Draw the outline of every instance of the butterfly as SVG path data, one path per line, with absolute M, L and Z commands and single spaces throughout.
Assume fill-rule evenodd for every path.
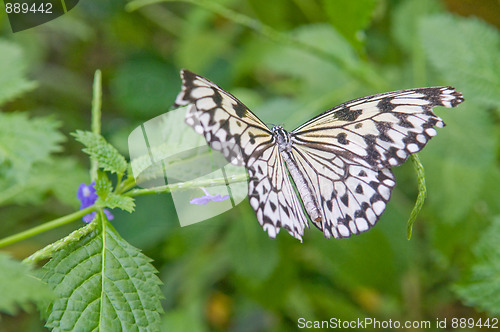
M 378 94 L 349 101 L 324 112 L 288 133 L 282 126 L 275 126 L 270 129 L 238 99 L 207 79 L 186 70 L 181 70 L 182 89 L 175 101 L 175 107 L 188 105 L 185 122 L 198 133 L 203 135 L 211 148 L 220 151 L 230 163 L 246 167 L 249 177 L 248 187 L 250 205 L 255 211 L 259 223 L 272 239 L 283 227 L 293 236 L 302 241 L 305 227 L 309 227 L 309 220 L 327 237 L 343 238 L 366 231 L 374 226 L 384 211 L 396 182 L 391 169 L 405 162 L 409 155 L 420 151 L 437 132 L 434 127 L 443 128 L 444 122 L 432 112 L 434 106 L 454 107 L 464 101 L 463 95 L 451 87 L 432 87 L 411 89 Z

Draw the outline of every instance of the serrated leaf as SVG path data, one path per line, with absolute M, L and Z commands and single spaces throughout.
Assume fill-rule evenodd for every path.
M 108 221 L 104 221 L 91 233 L 57 253 L 53 257 L 43 268 L 44 273 L 43 278 L 53 290 L 57 297 L 49 309 L 49 316 L 46 326 L 56 331 L 69 330 L 86 330 L 115 331 L 124 330 L 155 331 L 159 329 L 160 316 L 162 312 L 160 283 L 150 259 L 128 243 L 118 234 Z
M 498 276 L 500 275 L 500 248 L 497 243 L 500 243 L 500 217 L 496 217 L 493 221 L 492 225 L 486 231 L 474 249 L 477 262 L 471 269 L 470 274 L 460 283 L 454 286 L 454 290 L 467 304 L 475 307 L 482 311 L 486 311 L 493 316 L 500 314 L 500 297 L 497 295 L 500 294 L 500 280 Z
M 111 194 L 113 189 L 111 181 L 108 178 L 105 173 L 102 172 L 98 172 L 98 177 L 95 184 L 96 193 L 101 200 L 105 200 L 108 196 L 110 194 Z
M 127 163 L 124 157 L 110 144 L 100 135 L 87 131 L 82 131 L 78 130 L 72 134 L 76 140 L 87 146 L 82 150 L 86 153 L 89 154 L 92 159 L 97 160 L 99 168 L 112 173 L 116 173 L 123 175 L 127 168 Z
M 51 153 L 56 152 L 60 150 L 60 143 L 64 140 L 64 136 L 57 130 L 60 124 L 51 117 L 46 117 L 28 118 L 27 113 L 0 113 L 0 166 L 2 169 L 4 177 L 13 177 L 19 179 L 23 178 L 35 162 L 46 161 Z
M 32 81 L 28 81 L 25 76 L 26 63 L 23 58 L 22 50 L 16 44 L 2 40 L 0 43 L 0 74 L 0 86 L 2 87 L 0 90 L 0 105 L 15 98 L 23 93 L 36 87 L 36 83 Z
M 100 172 L 95 186 L 96 190 L 96 194 L 99 196 L 98 203 L 103 204 L 112 209 L 119 208 L 126 211 L 130 213 L 134 211 L 135 206 L 135 202 L 133 198 L 128 196 L 125 196 L 113 193 L 113 189 L 112 184 L 104 173 Z
M 73 159 L 69 157 L 59 157 L 52 159 L 48 162 L 35 163 L 30 171 L 26 172 L 21 180 L 9 178 L 0 178 L 0 205 L 16 203 L 17 204 L 37 204 L 41 202 L 46 198 L 48 194 L 52 194 L 60 201 L 71 206 L 78 206 L 78 200 L 75 194 L 79 184 L 84 181 L 88 175 L 88 172 L 83 170 L 82 166 Z M 65 174 L 64 181 L 61 181 L 61 174 Z
M 461 18 L 442 14 L 433 16 L 423 19 L 420 23 L 420 35 L 426 54 L 430 61 L 439 71 L 442 76 L 447 79 L 447 84 L 457 87 L 464 95 L 466 100 L 480 102 L 484 104 L 500 106 L 500 55 L 500 34 L 495 28 L 476 18 Z
M 135 206 L 135 202 L 133 198 L 132 197 L 114 194 L 110 194 L 105 201 L 105 203 L 110 209 L 119 208 L 126 211 L 130 213 L 134 211 Z
M 0 253 L 0 311 L 10 314 L 15 314 L 19 307 L 26 308 L 30 302 L 39 304 L 50 299 L 52 293 L 45 283 L 33 276 L 28 266 L 12 259 L 6 253 Z

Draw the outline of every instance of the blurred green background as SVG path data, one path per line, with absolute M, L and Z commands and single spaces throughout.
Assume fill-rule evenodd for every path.
M 420 154 L 426 173 L 428 198 L 416 222 L 412 239 L 406 240 L 406 223 L 418 192 L 416 175 L 410 162 L 394 170 L 398 183 L 388 207 L 375 229 L 345 240 L 326 239 L 312 226 L 306 233 L 302 244 L 283 231 L 273 240 L 261 229 L 247 200 L 230 211 L 199 224 L 181 228 L 169 194 L 138 197 L 134 214 L 115 210 L 113 224 L 125 239 L 153 259 L 164 285 L 164 331 L 298 331 L 298 319 L 313 320 L 372 318 L 380 320 L 412 320 L 436 322 L 436 318 L 489 318 L 500 314 L 500 33 L 500 1 L 490 0 L 360 0 L 296 0 L 138 1 L 127 3 L 117 0 L 81 2 L 67 14 L 44 25 L 12 34 L 6 15 L 0 16 L 0 95 L 4 133 L 0 133 L 0 147 L 9 146 L 12 135 L 21 133 L 30 149 L 37 152 L 34 119 L 58 124 L 59 135 L 54 131 L 49 138 L 62 147 L 47 158 L 35 159 L 29 166 L 14 165 L 23 179 L 9 178 L 4 160 L 0 160 L 0 237 L 4 237 L 75 211 L 80 206 L 75 194 L 80 182 L 88 182 L 88 160 L 70 134 L 77 129 L 89 129 L 93 74 L 97 68 L 103 71 L 103 135 L 126 156 L 128 134 L 142 123 L 169 110 L 180 88 L 179 69 L 185 68 L 201 74 L 237 96 L 266 123 L 283 124 L 290 130 L 325 110 L 350 99 L 393 90 L 424 86 L 451 85 L 464 94 L 466 101 L 456 109 L 439 108 L 434 111 L 448 123 Z M 83 225 L 75 223 L 5 248 L 19 260 Z M 14 315 L 1 315 L 0 331 L 45 331 L 37 312 L 30 310 Z M 6 130 L 6 116 L 22 116 L 27 124 Z M 9 94 L 9 86 L 23 87 L 23 94 Z

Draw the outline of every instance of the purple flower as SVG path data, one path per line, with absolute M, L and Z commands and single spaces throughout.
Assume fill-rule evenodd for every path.
M 95 204 L 95 203 L 98 198 L 95 187 L 95 180 L 89 185 L 84 184 L 86 183 L 81 183 L 78 189 L 77 193 L 77 197 L 81 202 L 80 210 L 84 209 L 91 206 Z M 82 217 L 82 220 L 86 223 L 90 223 L 94 218 L 96 214 L 96 211 L 94 211 Z M 103 208 L 103 212 L 107 215 L 108 220 L 113 220 L 114 217 L 109 210 Z
M 204 188 L 202 187 L 200 188 L 204 191 L 205 195 L 201 197 L 197 197 L 190 200 L 190 204 L 202 205 L 206 205 L 207 204 L 211 201 L 220 202 L 225 200 L 229 198 L 229 195 L 227 195 L 221 196 L 220 194 L 214 195 L 210 195 L 208 191 Z

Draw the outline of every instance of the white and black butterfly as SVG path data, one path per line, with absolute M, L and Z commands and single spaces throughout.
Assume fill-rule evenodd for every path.
M 220 151 L 230 163 L 246 166 L 249 174 L 249 200 L 259 222 L 271 237 L 275 237 L 281 227 L 300 240 L 309 219 L 327 237 L 343 238 L 366 231 L 374 226 L 384 210 L 396 183 L 391 168 L 403 164 L 410 154 L 420 151 L 436 133 L 435 127 L 444 127 L 444 122 L 431 111 L 434 106 L 454 107 L 464 101 L 463 96 L 452 87 L 434 87 L 411 89 L 379 94 L 349 101 L 320 114 L 291 132 L 287 132 L 279 125 L 270 129 L 236 98 L 210 81 L 187 70 L 181 70 L 183 83 L 182 90 L 176 100 L 176 106 L 189 105 L 185 121 L 206 139 L 212 149 Z

